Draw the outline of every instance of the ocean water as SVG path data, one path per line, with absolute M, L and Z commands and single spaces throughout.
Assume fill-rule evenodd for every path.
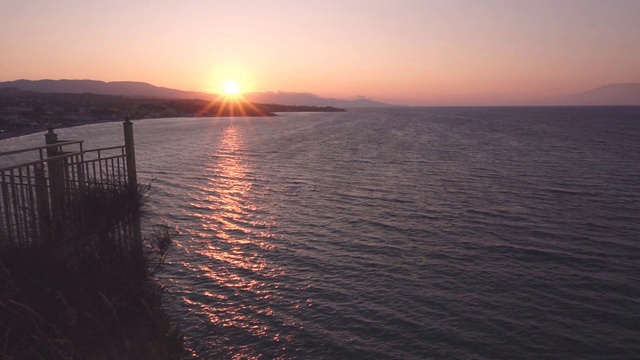
M 267 118 L 204 118 L 142 120 L 134 122 L 139 175 L 155 187 L 146 222 L 174 225 L 180 231 L 160 278 L 166 289 L 166 307 L 185 332 L 190 350 L 198 358 L 325 359 L 478 359 L 557 358 L 632 359 L 640 355 L 640 107 L 579 107 L 575 108 L 425 108 L 357 109 L 342 113 L 299 113 Z M 123 141 L 119 122 L 58 130 L 62 138 L 85 138 L 87 147 L 118 144 Z M 2 141 L 0 147 L 40 145 L 42 134 Z

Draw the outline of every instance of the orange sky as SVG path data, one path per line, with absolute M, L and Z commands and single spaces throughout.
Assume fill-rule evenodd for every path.
M 19 79 L 91 79 L 109 81 L 130 80 L 186 90 L 221 92 L 225 81 L 236 80 L 243 91 L 279 91 L 310 92 L 326 97 L 350 98 L 364 96 L 395 103 L 418 105 L 526 104 L 540 99 L 584 91 L 604 84 L 640 81 L 640 1 L 498 0 L 366 0 L 305 1 L 121 0 L 32 0 L 26 1 L 0 0 L 0 82 Z

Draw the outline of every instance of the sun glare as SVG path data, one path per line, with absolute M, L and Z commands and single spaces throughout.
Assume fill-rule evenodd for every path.
M 228 81 L 230 82 L 226 82 L 224 86 L 224 90 L 225 94 L 230 95 L 235 95 L 239 93 L 239 88 L 238 84 L 234 81 Z

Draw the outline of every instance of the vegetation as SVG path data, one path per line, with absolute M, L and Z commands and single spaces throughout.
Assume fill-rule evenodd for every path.
M 0 359 L 181 359 L 184 351 L 182 334 L 169 320 L 162 308 L 162 288 L 154 279 L 154 274 L 160 269 L 175 232 L 167 226 L 156 226 L 152 235 L 140 241 L 135 241 L 122 230 L 139 215 L 148 197 L 149 186 L 116 189 L 93 186 L 75 198 L 88 209 L 81 221 L 74 221 L 57 240 L 23 246 L 14 245 L 9 239 L 0 239 Z

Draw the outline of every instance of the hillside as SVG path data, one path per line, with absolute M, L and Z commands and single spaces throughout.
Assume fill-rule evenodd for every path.
M 26 91 L 42 93 L 68 93 L 75 94 L 88 93 L 104 95 L 173 99 L 192 99 L 215 100 L 221 95 L 200 92 L 186 91 L 155 86 L 147 83 L 127 81 L 108 82 L 92 80 L 21 80 L 0 82 L 0 88 L 14 88 Z M 353 100 L 346 100 L 330 98 L 323 98 L 311 93 L 279 92 L 255 92 L 243 94 L 247 101 L 258 103 L 272 103 L 286 105 L 290 105 L 346 107 L 370 107 L 391 106 L 391 105 L 364 98 L 360 98 Z

